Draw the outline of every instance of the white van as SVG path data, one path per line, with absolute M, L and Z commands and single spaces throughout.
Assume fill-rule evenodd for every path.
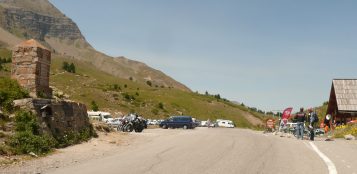
M 105 122 L 108 122 L 113 120 L 113 118 L 110 113 L 106 112 L 98 111 L 87 111 L 88 116 L 90 119 L 97 120 Z
M 234 128 L 235 127 L 233 122 L 230 120 L 223 120 L 219 119 L 218 118 L 217 123 L 219 127 Z

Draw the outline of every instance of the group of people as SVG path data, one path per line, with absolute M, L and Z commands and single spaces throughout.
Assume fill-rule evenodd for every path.
M 307 115 L 304 111 L 304 108 L 300 108 L 300 112 L 299 112 L 295 115 L 295 119 L 297 124 L 295 133 L 297 138 L 303 140 L 304 135 L 305 123 L 306 122 L 308 122 L 309 125 L 308 128 L 310 132 L 310 140 L 313 141 L 314 141 L 315 133 L 315 129 L 316 125 L 319 121 L 319 119 L 316 112 L 312 109 L 308 109 L 308 113 Z
M 304 135 L 305 124 L 306 122 L 308 123 L 308 127 L 307 127 L 310 133 L 310 140 L 313 141 L 314 141 L 315 133 L 315 128 L 320 126 L 318 125 L 319 121 L 319 118 L 316 111 L 315 112 L 312 108 L 308 109 L 308 113 L 307 114 L 304 112 L 304 108 L 300 108 L 300 112 L 297 113 L 294 118 L 297 124 L 295 132 L 296 137 L 299 139 L 303 139 Z M 323 124 L 324 132 L 327 133 L 331 128 L 331 115 L 327 114 L 325 118 L 324 117 Z

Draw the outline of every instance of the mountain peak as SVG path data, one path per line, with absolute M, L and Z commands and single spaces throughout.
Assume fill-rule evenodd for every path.
M 0 4 L 5 7 L 8 8 L 18 8 L 25 9 L 29 11 L 32 11 L 36 13 L 48 16 L 55 17 L 64 17 L 64 15 L 52 4 L 47 0 L 0 0 Z
M 62 55 L 68 57 L 91 64 L 100 70 L 114 76 L 126 79 L 135 79 L 137 82 L 146 84 L 148 80 L 145 78 L 150 77 L 152 83 L 156 86 L 171 87 L 186 91 L 190 91 L 190 89 L 163 73 L 150 67 L 143 63 L 123 58 L 113 58 L 95 50 L 85 39 L 77 25 L 69 18 L 63 14 L 47 0 L 0 0 L 0 34 L 3 34 L 0 38 L 0 43 L 5 43 L 10 47 L 14 46 L 14 38 L 23 40 L 32 39 L 35 40 L 25 41 L 24 44 L 34 44 L 38 46 L 44 45 L 56 54 Z

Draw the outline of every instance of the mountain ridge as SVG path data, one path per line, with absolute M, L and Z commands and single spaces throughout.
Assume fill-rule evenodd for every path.
M 102 71 L 121 78 L 134 79 L 138 82 L 144 84 L 150 80 L 153 85 L 176 88 L 185 91 L 191 91 L 189 88 L 160 71 L 150 67 L 143 63 L 131 60 L 125 57 L 114 58 L 96 50 L 88 43 L 75 22 L 62 13 L 53 5 L 47 0 L 30 0 L 26 1 L 18 0 L 0 0 L 0 34 L 6 36 L 0 38 L 1 43 L 9 48 L 11 48 L 22 40 L 34 38 L 50 49 L 53 53 L 74 58 L 78 60 L 90 63 Z M 141 67 L 135 69 L 132 67 Z

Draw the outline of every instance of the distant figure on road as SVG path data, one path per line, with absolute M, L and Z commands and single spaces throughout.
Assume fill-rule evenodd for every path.
M 303 141 L 304 133 L 304 123 L 306 120 L 306 114 L 304 112 L 304 108 L 300 108 L 300 112 L 297 113 L 295 117 L 296 121 L 297 121 L 296 132 L 297 139 L 301 138 Z
M 308 112 L 309 112 L 309 116 L 308 120 L 309 124 L 310 136 L 310 140 L 313 141 L 314 141 L 315 131 L 316 122 L 317 124 L 319 120 L 316 112 L 312 110 L 314 109 L 310 108 Z
M 326 115 L 326 116 L 324 120 L 324 129 L 325 133 L 328 133 L 329 129 L 330 131 L 331 125 L 331 115 L 330 114 Z
M 209 118 L 206 123 L 208 128 L 210 128 L 211 124 L 211 122 Z

